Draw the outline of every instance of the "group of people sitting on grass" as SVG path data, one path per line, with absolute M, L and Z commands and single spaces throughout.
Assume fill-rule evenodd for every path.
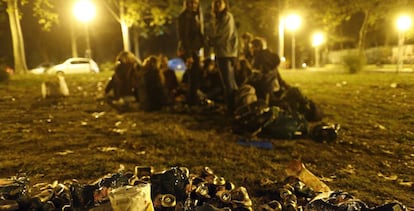
M 143 111 L 153 111 L 160 110 L 164 107 L 178 105 L 189 105 L 197 107 L 210 106 L 214 105 L 219 110 L 226 110 L 232 120 L 233 132 L 245 135 L 267 134 L 272 137 L 291 139 L 297 137 L 302 137 L 310 135 L 310 129 L 308 123 L 322 120 L 322 114 L 316 104 L 311 100 L 303 95 L 299 89 L 288 84 L 281 76 L 278 70 L 280 59 L 278 55 L 266 48 L 266 43 L 263 38 L 257 37 L 251 39 L 248 44 L 250 48 L 244 52 L 237 62 L 235 73 L 236 82 L 239 88 L 235 93 L 232 100 L 234 107 L 230 108 L 224 105 L 226 100 L 219 70 L 213 58 L 206 58 L 201 62 L 197 90 L 197 102 L 188 103 L 189 94 L 188 71 L 185 71 L 180 81 L 174 70 L 169 67 L 167 57 L 163 55 L 149 56 L 141 63 L 131 52 L 121 51 L 117 57 L 114 74 L 105 89 L 106 96 L 111 96 L 111 102 L 117 103 L 127 96 L 134 96 L 140 107 Z M 317 134 L 316 139 L 322 139 L 331 140 L 336 138 L 336 127 L 329 127 L 331 134 Z M 187 70 L 191 69 L 194 64 L 191 58 L 184 61 Z M 319 125 L 319 132 L 321 132 L 323 127 Z
M 159 97 L 156 107 L 154 102 L 154 107 L 143 107 L 144 110 L 157 110 L 165 106 L 171 105 L 178 102 L 187 102 L 188 98 L 189 70 L 193 68 L 194 62 L 192 59 L 186 59 L 185 62 L 186 71 L 179 82 L 175 71 L 168 66 L 168 58 L 164 55 L 154 55 L 148 56 L 142 63 L 133 53 L 126 51 L 122 51 L 117 55 L 115 69 L 113 76 L 106 86 L 105 92 L 108 96 L 112 90 L 113 100 L 120 100 L 127 96 L 134 96 L 138 102 L 144 103 L 146 93 L 145 89 L 155 94 L 159 92 Z M 290 87 L 281 77 L 277 69 L 280 62 L 279 56 L 265 48 L 265 42 L 260 38 L 254 38 L 251 43 L 255 57 L 240 56 L 235 65 L 235 80 L 241 91 L 245 85 L 252 85 L 256 89 L 256 93 L 259 99 L 266 100 L 267 103 L 275 103 L 278 99 L 283 91 Z M 201 71 L 196 75 L 198 83 L 196 89 L 199 97 L 203 96 L 211 100 L 219 103 L 225 101 L 223 86 L 220 73 L 215 60 L 209 57 L 201 61 L 199 67 Z M 232 100 L 235 104 L 238 97 L 236 93 Z M 201 103 L 199 98 L 197 102 L 190 104 L 196 106 Z M 232 108 L 233 112 L 237 105 Z M 265 79 L 269 81 L 260 81 Z

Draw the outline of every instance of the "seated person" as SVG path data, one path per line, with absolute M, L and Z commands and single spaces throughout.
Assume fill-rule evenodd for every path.
M 206 95 L 208 99 L 210 99 L 214 101 L 222 101 L 223 99 L 223 90 L 220 77 L 220 74 L 218 70 L 214 61 L 214 60 L 208 58 L 204 60 L 204 63 L 202 71 L 201 82 L 200 90 Z
M 163 74 L 160 69 L 160 64 L 158 56 L 151 55 L 146 58 L 143 63 L 143 66 L 139 74 L 138 87 L 138 95 L 140 104 L 140 108 L 146 111 L 153 111 L 162 109 L 163 106 L 167 105 L 167 101 L 165 83 L 165 79 Z
M 304 115 L 308 121 L 319 121 L 322 119 L 323 113 L 315 102 L 303 95 L 299 88 L 288 85 L 282 78 L 278 70 L 278 67 L 280 63 L 280 59 L 278 55 L 265 48 L 265 41 L 261 38 L 254 38 L 251 43 L 253 54 L 253 61 L 252 63 L 253 69 L 257 70 L 260 74 L 255 74 L 253 73 L 249 83 L 255 87 L 258 99 L 262 99 L 270 106 L 277 106 L 286 110 L 298 112 Z
M 253 51 L 252 68 L 258 72 L 260 76 L 256 75 L 248 82 L 256 88 L 258 98 L 264 100 L 268 103 L 277 99 L 285 89 L 286 89 L 290 86 L 282 79 L 278 69 L 280 63 L 280 59 L 278 55 L 272 52 L 266 48 L 266 44 L 263 38 L 256 37 L 251 41 L 252 53 Z
M 252 73 L 252 68 L 250 63 L 247 59 L 243 58 L 240 58 L 236 64 L 237 64 L 237 66 L 235 70 L 235 74 L 236 82 L 239 87 L 246 83 L 247 83 L 247 81 L 251 75 Z
M 177 94 L 177 92 L 178 86 L 179 86 L 177 77 L 174 71 L 168 67 L 168 57 L 163 55 L 160 55 L 160 68 L 162 73 L 163 73 L 165 80 L 165 86 L 167 97 L 168 104 L 172 104 Z
M 136 96 L 138 80 L 138 73 L 141 67 L 140 62 L 133 53 L 127 51 L 123 51 L 118 54 L 116 58 L 115 71 L 113 75 L 107 84 L 105 88 L 105 94 L 108 95 L 112 90 L 114 95 L 115 100 L 118 100 L 123 97 L 130 96 L 134 96 L 138 100 L 137 96 Z

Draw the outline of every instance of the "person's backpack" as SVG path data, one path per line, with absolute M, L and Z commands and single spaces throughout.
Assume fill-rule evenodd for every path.
M 231 125 L 233 132 L 240 135 L 249 136 L 254 136 L 260 133 L 262 129 L 262 127 L 270 121 L 272 121 L 272 115 L 268 112 L 269 108 L 264 101 L 261 100 L 245 105 L 240 106 L 235 110 Z
M 276 105 L 283 108 L 283 109 L 292 111 L 293 112 L 297 112 L 303 115 L 308 121 L 313 122 L 320 121 L 323 117 L 323 113 L 319 106 L 312 100 L 305 97 L 299 89 L 300 88 L 294 87 L 289 87 L 288 89 L 284 90 L 277 103 L 272 103 L 270 104 Z
M 256 101 L 256 102 L 240 107 L 236 109 L 232 123 L 233 132 L 240 135 L 253 136 L 260 134 L 271 138 L 288 139 L 300 138 L 308 134 L 308 124 L 303 115 L 297 112 L 291 112 L 280 108 L 276 106 L 269 107 L 261 100 Z
M 304 116 L 297 112 L 293 112 L 282 109 L 276 106 L 272 106 L 269 112 L 272 114 L 272 121 L 269 121 L 263 126 L 261 134 L 272 138 L 283 139 L 292 139 L 304 137 L 308 134 L 308 123 Z

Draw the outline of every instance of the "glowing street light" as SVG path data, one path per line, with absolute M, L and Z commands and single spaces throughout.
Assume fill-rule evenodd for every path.
M 312 37 L 312 45 L 315 49 L 315 67 L 319 67 L 320 66 L 319 60 L 320 62 L 319 48 L 325 41 L 325 37 L 323 33 L 319 32 L 315 32 Z
M 404 44 L 405 36 L 405 32 L 410 28 L 412 24 L 412 18 L 406 15 L 402 15 L 397 18 L 396 26 L 399 33 L 398 36 L 398 57 L 397 72 L 399 72 L 403 67 L 403 53 L 402 49 Z
M 278 33 L 279 37 L 279 54 L 281 58 L 285 58 L 284 51 L 284 30 L 285 26 L 284 22 L 285 22 L 284 18 L 281 14 L 279 17 Z
M 86 44 L 86 48 L 85 55 L 87 58 L 91 58 L 91 50 L 89 34 L 88 24 L 96 15 L 96 8 L 92 1 L 88 0 L 78 0 L 75 4 L 73 8 L 73 12 L 75 16 L 79 21 L 84 23 L 85 27 Z
M 285 25 L 288 30 L 292 32 L 292 69 L 295 69 L 295 31 L 300 27 L 301 23 L 301 18 L 296 14 L 291 14 L 287 16 L 285 20 Z

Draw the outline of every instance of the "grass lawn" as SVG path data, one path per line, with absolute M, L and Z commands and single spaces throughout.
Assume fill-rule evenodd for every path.
M 108 173 L 115 173 L 121 164 L 132 171 L 136 165 L 153 166 L 157 171 L 176 165 L 184 166 L 197 173 L 203 166 L 209 166 L 217 174 L 233 182 L 238 186 L 245 186 L 256 207 L 265 201 L 267 193 L 258 185 L 260 180 L 267 179 L 280 181 L 285 178 L 285 167 L 292 159 L 300 158 L 309 170 L 323 179 L 331 189 L 347 191 L 371 206 L 381 205 L 391 200 L 397 200 L 410 207 L 414 207 L 414 116 L 414 73 L 393 73 L 363 72 L 356 74 L 348 74 L 338 71 L 282 70 L 281 75 L 290 84 L 299 87 L 304 94 L 319 104 L 326 115 L 323 121 L 330 123 L 338 123 L 342 126 L 337 139 L 334 143 L 321 143 L 307 139 L 289 140 L 268 139 L 273 145 L 272 150 L 240 145 L 236 142 L 242 137 L 232 134 L 228 120 L 222 114 L 177 112 L 169 110 L 147 113 L 134 108 L 129 112 L 120 113 L 106 103 L 101 97 L 110 72 L 88 75 L 67 75 L 66 80 L 70 90 L 70 96 L 61 100 L 41 100 L 40 85 L 44 76 L 33 75 L 13 76 L 9 82 L 0 84 L 0 128 L 0 177 L 8 177 L 25 172 L 33 183 L 60 181 L 74 178 L 86 183 L 94 181 Z

